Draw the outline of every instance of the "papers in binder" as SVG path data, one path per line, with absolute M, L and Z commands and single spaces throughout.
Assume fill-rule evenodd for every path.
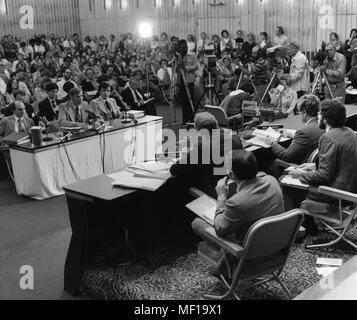
M 270 146 L 270 142 L 273 141 L 278 142 L 281 138 L 281 134 L 273 129 L 269 127 L 267 130 L 260 130 L 258 129 L 253 131 L 252 135 L 255 137 L 249 140 L 249 141 L 252 145 L 259 146 L 263 148 L 269 148 Z
M 126 177 L 114 181 L 112 184 L 115 187 L 119 187 L 131 189 L 136 189 L 149 191 L 153 192 L 159 189 L 165 182 L 165 180 L 156 179 L 148 178 Z
M 215 216 L 217 208 L 217 205 L 216 201 L 209 197 L 205 195 L 186 205 L 187 208 L 201 218 L 211 225 L 213 226 L 214 224 Z
M 309 187 L 309 185 L 303 184 L 299 179 L 295 179 L 290 176 L 286 175 L 281 181 L 281 182 L 283 185 L 294 186 L 298 188 L 307 190 Z

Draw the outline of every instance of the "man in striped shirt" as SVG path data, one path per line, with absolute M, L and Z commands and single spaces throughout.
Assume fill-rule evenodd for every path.
M 268 64 L 265 51 L 258 46 L 253 48 L 252 55 L 254 59 L 254 62 L 248 63 L 247 67 L 240 65 L 238 67 L 243 73 L 251 77 L 253 83 L 257 90 L 255 99 L 260 102 L 268 85 Z

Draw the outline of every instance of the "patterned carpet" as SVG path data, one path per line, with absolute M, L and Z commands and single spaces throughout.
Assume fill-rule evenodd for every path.
M 144 257 L 143 262 L 133 264 L 129 266 L 105 267 L 96 267 L 86 271 L 82 280 L 84 292 L 95 299 L 106 300 L 201 300 L 204 293 L 217 294 L 223 294 L 225 290 L 218 279 L 210 275 L 210 266 L 198 257 L 196 248 L 171 249 L 168 247 Z M 316 270 L 316 261 L 318 257 L 343 259 L 344 264 L 356 254 L 353 248 L 343 242 L 331 248 L 315 250 L 304 250 L 305 245 L 322 238 L 332 238 L 325 233 L 313 238 L 307 238 L 303 244 L 294 246 L 285 269 L 281 277 L 284 282 L 295 297 L 317 283 L 321 279 Z M 263 285 L 247 289 L 248 283 L 236 290 L 240 298 L 244 300 L 283 300 L 288 298 L 280 286 L 273 281 Z M 349 238 L 357 243 L 357 229 L 349 232 Z

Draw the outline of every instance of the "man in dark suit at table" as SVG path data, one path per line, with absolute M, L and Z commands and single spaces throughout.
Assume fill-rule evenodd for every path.
M 273 155 L 278 159 L 293 164 L 299 164 L 307 163 L 310 156 L 318 147 L 319 140 L 325 131 L 319 128 L 318 119 L 318 113 L 320 109 L 320 101 L 315 95 L 306 95 L 301 98 L 298 105 L 302 120 L 306 125 L 296 132 L 295 136 L 291 136 L 287 133 L 287 137 L 292 137 L 293 140 L 289 148 L 285 149 L 277 143 L 273 143 L 272 148 Z
M 0 122 L 0 137 L 6 137 L 15 132 L 20 133 L 22 132 L 26 134 L 30 134 L 30 128 L 35 125 L 32 119 L 28 118 L 25 114 L 26 114 L 26 108 L 23 102 L 17 100 L 14 104 L 14 113 L 12 116 L 3 118 Z
M 53 121 L 58 120 L 58 115 L 60 102 L 57 98 L 58 89 L 59 89 L 56 83 L 50 83 L 46 84 L 46 91 L 48 95 L 48 98 L 47 98 L 40 103 L 39 104 L 39 117 L 46 118 L 48 122 L 49 121 Z
M 157 114 L 155 104 L 153 100 L 149 100 L 141 90 L 140 87 L 140 81 L 136 78 L 131 78 L 128 83 L 128 85 L 126 89 L 122 92 L 122 96 L 125 102 L 134 110 L 140 110 L 145 111 L 146 115 L 156 116 Z
M 59 115 L 58 119 L 59 121 L 60 127 L 81 127 L 84 129 L 88 129 L 89 117 L 90 113 L 94 115 L 90 110 L 88 103 L 82 100 L 82 93 L 81 89 L 77 88 L 73 88 L 69 93 L 70 100 L 68 102 L 64 103 L 59 106 Z
M 196 187 L 211 196 L 216 197 L 215 188 L 219 179 L 227 173 L 219 174 L 216 171 L 223 168 L 224 158 L 229 151 L 243 149 L 241 140 L 237 135 L 233 134 L 228 130 L 220 130 L 217 121 L 214 116 L 208 113 L 198 113 L 195 118 L 195 127 L 198 132 L 198 137 L 197 142 L 193 145 L 191 150 L 181 158 L 178 162 L 171 167 L 171 174 L 182 181 L 188 187 Z M 214 159 L 214 155 L 219 155 L 219 159 Z

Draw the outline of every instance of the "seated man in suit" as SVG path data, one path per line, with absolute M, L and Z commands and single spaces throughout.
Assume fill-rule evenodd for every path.
M 197 143 L 190 142 L 192 145 L 192 149 L 180 159 L 177 163 L 172 166 L 170 171 L 173 176 L 180 179 L 184 183 L 187 188 L 196 187 L 211 196 L 216 197 L 215 188 L 219 179 L 226 174 L 217 171 L 223 167 L 225 155 L 232 150 L 238 150 L 243 148 L 240 138 L 229 130 L 220 130 L 217 121 L 214 116 L 209 113 L 198 113 L 195 118 L 195 127 L 197 131 Z
M 227 156 L 225 165 L 229 173 L 229 176 L 219 181 L 216 190 L 218 195 L 216 217 L 215 215 L 214 227 L 218 236 L 227 238 L 232 241 L 242 244 L 247 232 L 253 224 L 261 219 L 281 214 L 285 212 L 282 192 L 278 183 L 274 178 L 263 173 L 258 173 L 258 164 L 253 154 L 244 150 L 239 150 L 231 152 Z M 215 253 L 217 258 L 219 246 L 213 242 L 211 244 L 205 230 L 211 226 L 201 219 L 197 219 L 193 222 L 192 227 L 195 233 L 208 242 L 207 248 L 213 250 L 207 254 Z M 237 184 L 237 190 L 236 194 L 229 198 L 228 182 L 229 178 Z M 218 257 L 217 262 L 218 273 L 226 274 L 224 261 Z M 233 265 L 236 261 L 229 259 Z
M 154 101 L 150 100 L 147 99 L 142 91 L 141 92 L 140 85 L 140 81 L 136 78 L 131 78 L 128 83 L 128 85 L 126 89 L 122 92 L 122 96 L 124 100 L 132 109 L 133 110 L 140 110 L 145 111 L 146 115 L 150 115 L 155 116 L 157 115 L 156 109 Z
M 286 162 L 295 164 L 299 164 L 307 163 L 310 156 L 318 147 L 319 141 L 324 132 L 319 126 L 318 121 L 318 113 L 320 109 L 320 101 L 315 95 L 306 95 L 301 98 L 298 105 L 302 120 L 306 125 L 296 132 L 291 145 L 286 149 L 281 146 L 277 143 L 273 143 L 272 148 L 273 155 L 277 158 Z M 288 132 L 285 136 L 290 137 Z
M 25 103 L 26 97 L 26 92 L 22 90 L 16 90 L 14 93 L 15 102 L 16 101 L 20 101 L 24 103 L 26 108 L 26 116 L 34 121 L 35 125 L 38 125 L 39 121 L 38 117 L 35 112 L 34 109 L 31 104 Z M 12 104 L 10 106 L 3 111 L 3 112 L 6 118 L 14 114 L 14 110 L 15 106 L 16 105 Z
M 58 120 L 58 116 L 59 108 L 60 101 L 57 98 L 58 88 L 57 84 L 51 82 L 46 85 L 46 91 L 48 96 L 46 99 L 39 103 L 39 117 L 46 118 L 48 122 L 49 121 L 51 122 L 57 120 Z
M 73 88 L 69 93 L 70 100 L 68 102 L 64 103 L 59 106 L 59 118 L 58 116 L 60 127 L 81 127 L 84 129 L 88 129 L 89 120 L 91 112 L 88 103 L 82 100 L 83 95 L 81 89 L 77 88 Z
M 20 134 L 21 132 L 29 134 L 30 128 L 35 125 L 32 119 L 28 118 L 26 115 L 26 107 L 24 103 L 20 101 L 16 101 L 14 104 L 14 114 L 11 116 L 3 118 L 0 122 L 0 137 L 6 137 L 15 132 Z
M 121 112 L 114 98 L 109 98 L 112 92 L 112 88 L 108 82 L 102 82 L 99 86 L 99 90 L 100 96 L 96 99 L 91 101 L 90 104 L 91 109 L 95 116 L 103 121 L 108 121 L 120 118 L 121 116 Z
M 319 124 L 321 129 L 325 129 L 326 133 L 321 138 L 319 144 L 319 163 L 317 169 L 315 165 L 307 164 L 302 165 L 300 169 L 294 170 L 289 173 L 293 178 L 299 179 L 302 183 L 310 185 L 310 187 L 307 195 L 307 199 L 323 203 L 334 203 L 333 199 L 325 196 L 321 196 L 317 191 L 319 186 L 325 186 L 338 189 L 346 192 L 357 193 L 357 172 L 356 168 L 357 158 L 357 144 L 356 133 L 349 128 L 345 127 L 346 117 L 346 109 L 343 103 L 337 100 L 325 100 L 321 105 L 321 111 L 319 114 Z M 306 193 L 294 191 L 294 196 L 297 207 L 306 197 Z M 310 224 L 307 227 L 313 232 L 316 226 Z

